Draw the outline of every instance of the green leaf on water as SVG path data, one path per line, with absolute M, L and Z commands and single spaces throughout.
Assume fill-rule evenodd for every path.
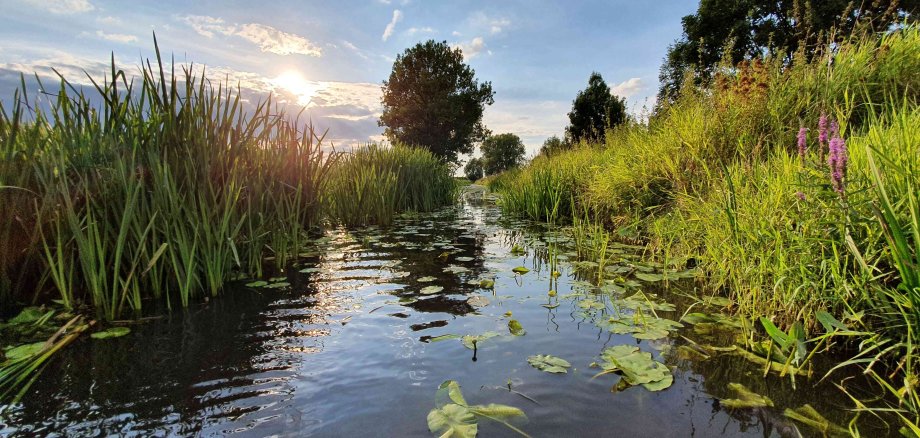
M 522 275 L 528 273 L 530 270 L 528 268 L 521 266 L 519 266 L 514 268 L 513 267 L 512 271 L 517 274 Z
M 809 426 L 821 432 L 826 436 L 850 436 L 849 431 L 841 426 L 832 423 L 808 403 L 794 410 L 787 408 L 784 412 L 784 416 Z
M 5 351 L 6 361 L 17 361 L 29 358 L 41 352 L 46 342 L 42 341 L 33 343 L 16 346 Z
M 560 304 L 559 303 L 556 303 L 552 304 L 541 304 L 542 307 L 549 309 L 553 309 L 559 307 Z
M 472 261 L 475 259 L 472 257 L 460 256 L 462 257 L 457 257 L 454 259 L 460 262 L 467 262 Z
M 460 405 L 451 403 L 439 408 L 432 409 L 427 416 L 428 427 L 431 432 L 445 438 L 475 438 L 478 433 L 478 426 L 476 418 L 468 408 Z
M 479 285 L 481 288 L 488 289 L 494 288 L 495 282 L 494 280 L 488 279 L 483 279 L 479 281 Z
M 571 367 L 571 364 L 566 360 L 550 355 L 531 355 L 527 360 L 530 365 L 540 370 L 551 373 L 567 373 L 567 368 Z
M 16 316 L 12 318 L 8 321 L 8 324 L 24 324 L 36 322 L 38 320 L 45 314 L 39 307 L 26 307 Z
M 456 274 L 459 273 L 464 273 L 469 271 L 469 269 L 465 267 L 453 265 L 450 265 L 450 266 L 443 268 L 443 272 Z
M 636 272 L 634 275 L 637 279 L 648 282 L 658 282 L 663 280 L 664 276 L 661 274 L 652 273 L 644 272 Z
M 479 335 L 466 335 L 461 337 L 461 342 L 466 348 L 471 349 L 475 349 L 484 341 L 494 337 L 500 336 L 498 332 L 489 331 Z
M 439 385 L 436 395 L 436 401 L 449 399 L 453 403 L 463 406 L 468 406 L 463 396 L 458 382 L 452 380 L 448 380 Z
M 447 340 L 460 338 L 460 335 L 452 334 L 446 334 L 444 335 L 436 336 L 429 339 L 427 341 L 431 343 L 443 341 Z
M 435 277 L 429 276 L 424 276 L 426 277 L 421 277 L 417 279 L 417 282 L 423 283 L 436 281 L 437 280 Z
M 487 306 L 490 302 L 490 300 L 484 296 L 479 295 L 475 295 L 467 299 L 467 303 L 474 307 L 482 307 Z
M 703 299 L 703 302 L 710 306 L 721 307 L 727 307 L 733 304 L 733 302 L 730 298 L 715 296 L 711 296 Z
M 271 283 L 262 287 L 272 289 L 277 289 L 281 288 L 288 287 L 291 285 L 289 282 L 281 281 L 279 282 Z
M 526 332 L 523 328 L 519 321 L 514 319 L 510 319 L 508 323 L 509 330 L 512 335 L 517 336 L 522 336 L 526 334 Z
M 663 364 L 652 359 L 651 353 L 640 351 L 638 347 L 627 345 L 618 345 L 604 350 L 601 357 L 603 361 L 601 365 L 605 371 L 601 374 L 615 372 L 622 374 L 625 382 L 631 385 L 641 385 L 651 391 L 658 391 L 668 388 L 673 382 L 673 377 L 669 369 Z
M 849 331 L 849 327 L 835 318 L 829 313 L 825 311 L 818 311 L 816 314 L 816 318 L 821 325 L 823 326 L 828 333 L 832 333 L 838 329 L 844 331 Z
M 321 268 L 315 267 L 309 267 L 299 270 L 300 273 L 313 273 L 320 272 L 321 270 Z
M 260 280 L 248 283 L 244 286 L 254 288 L 259 287 L 263 287 L 269 284 L 268 283 L 268 282 Z
M 444 288 L 440 286 L 428 286 L 421 289 L 419 293 L 426 295 L 434 294 L 442 291 Z
M 127 327 L 111 327 L 111 328 L 101 331 L 96 332 L 91 334 L 90 337 L 96 339 L 105 339 L 119 337 L 126 335 L 131 332 L 131 329 Z

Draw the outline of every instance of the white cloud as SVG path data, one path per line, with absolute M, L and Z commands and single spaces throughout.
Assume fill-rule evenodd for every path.
M 427 34 L 436 32 L 436 30 L 431 27 L 414 27 L 410 28 L 406 31 L 408 35 L 412 36 L 416 34 Z
M 382 41 L 387 41 L 393 33 L 395 29 L 396 24 L 402 19 L 402 12 L 398 9 L 393 11 L 392 19 L 387 25 L 382 35 Z
M 262 52 L 267 52 L 282 55 L 298 54 L 317 57 L 322 56 L 322 49 L 310 41 L 299 35 L 282 31 L 273 27 L 257 23 L 235 24 L 226 23 L 223 19 L 214 17 L 189 15 L 180 19 L 190 26 L 199 34 L 212 39 L 215 34 L 240 37 L 258 46 Z
M 96 18 L 96 22 L 101 24 L 108 25 L 120 25 L 122 24 L 122 20 L 116 17 L 110 16 L 103 16 L 105 17 L 100 17 Z
M 458 37 L 463 35 L 461 33 L 457 31 L 454 31 L 452 32 L 452 36 Z
M 111 33 L 106 33 L 101 30 L 97 30 L 95 33 L 95 37 L 109 41 L 121 43 L 126 43 L 135 42 L 139 39 L 136 36 L 127 34 Z
M 635 95 L 645 88 L 642 79 L 637 77 L 634 77 L 620 83 L 612 87 L 611 91 L 614 95 L 625 98 L 629 98 Z
M 501 17 L 496 18 L 487 16 L 486 14 L 480 11 L 471 16 L 468 21 L 471 26 L 481 30 L 487 30 L 494 35 L 502 32 L 506 28 L 511 25 L 511 21 L 509 19 Z
M 460 48 L 462 51 L 465 59 L 471 59 L 475 57 L 485 50 L 486 46 L 482 37 L 474 37 L 470 42 L 465 42 L 457 43 L 452 46 L 455 48 Z
M 54 14 L 71 14 L 88 12 L 93 10 L 96 8 L 87 0 L 27 0 L 29 3 L 42 8 Z

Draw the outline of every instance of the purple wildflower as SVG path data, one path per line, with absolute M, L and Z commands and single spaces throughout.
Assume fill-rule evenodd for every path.
M 807 148 L 807 128 L 801 127 L 798 133 L 797 139 L 798 151 L 801 158 L 804 159 Z
M 827 144 L 828 138 L 828 122 L 826 114 L 822 112 L 819 119 L 818 124 L 819 135 L 818 138 L 820 147 Z
M 844 192 L 844 180 L 846 176 L 848 160 L 848 153 L 845 141 L 837 135 L 829 141 L 829 148 L 828 163 L 831 174 L 831 179 L 835 190 L 842 195 Z
M 800 191 L 799 190 L 796 194 L 796 196 L 799 200 L 804 201 L 806 200 L 806 197 L 804 193 Z

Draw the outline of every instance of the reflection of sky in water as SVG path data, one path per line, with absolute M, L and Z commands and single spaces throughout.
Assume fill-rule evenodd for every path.
M 546 255 L 556 239 L 526 223 L 503 219 L 493 205 L 467 198 L 462 207 L 399 221 L 392 230 L 333 231 L 303 252 L 306 257 L 285 272 L 292 286 L 287 290 L 240 288 L 191 310 L 137 328 L 131 336 L 102 343 L 86 342 L 63 353 L 37 384 L 37 393 L 12 415 L 3 432 L 85 434 L 100 431 L 130 435 L 185 434 L 213 435 L 416 436 L 428 436 L 425 417 L 434 404 L 434 391 L 443 380 L 457 379 L 470 403 L 500 403 L 521 407 L 530 419 L 522 428 L 536 436 L 707 436 L 718 435 L 783 436 L 793 432 L 781 409 L 811 403 L 826 415 L 838 414 L 843 403 L 836 388 L 803 384 L 794 392 L 786 379 L 760 378 L 758 368 L 728 356 L 693 363 L 673 356 L 675 340 L 643 341 L 638 345 L 675 369 L 673 387 L 655 394 L 637 387 L 611 393 L 619 378 L 611 375 L 592 378 L 599 370 L 588 367 L 606 346 L 638 344 L 630 335 L 618 335 L 598 326 L 612 316 L 634 314 L 620 302 L 601 295 L 590 299 L 605 304 L 600 311 L 578 305 L 593 294 L 570 266 L 561 264 L 559 284 L 554 284 L 545 261 L 533 255 Z M 722 409 L 710 394 L 727 397 L 726 383 L 738 381 L 775 399 L 777 409 L 729 412 Z M 573 363 L 568 375 L 553 375 L 532 369 L 525 360 L 531 354 L 552 354 Z M 456 339 L 430 342 L 439 335 L 483 334 L 489 330 L 502 334 L 479 344 L 475 356 Z M 511 312 L 528 333 L 521 338 L 508 335 L 506 312 Z M 506 428 L 482 422 L 481 436 L 507 436 Z M 494 294 L 473 284 L 482 278 L 495 278 Z M 509 379 L 515 390 L 537 400 L 538 405 L 504 389 Z M 429 296 L 419 293 L 427 285 L 442 286 L 442 291 Z M 474 296 L 485 296 L 489 305 L 475 307 L 469 300 Z M 528 254 L 511 255 L 510 248 L 515 244 L 525 246 Z M 510 272 L 517 265 L 533 269 L 521 277 Z M 451 265 L 468 269 L 463 273 L 444 272 Z M 557 299 L 546 296 L 550 288 L 558 290 Z M 423 276 L 435 277 L 432 283 L 417 282 Z M 560 305 L 550 310 L 540 306 L 552 302 Z

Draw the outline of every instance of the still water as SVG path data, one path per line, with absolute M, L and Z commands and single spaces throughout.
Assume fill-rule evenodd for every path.
M 609 290 L 597 291 L 597 273 L 575 263 L 567 234 L 546 226 L 505 218 L 482 192 L 470 191 L 459 205 L 432 214 L 402 219 L 389 229 L 333 230 L 304 250 L 299 261 L 268 282 L 281 288 L 247 287 L 244 280 L 208 303 L 133 327 L 132 334 L 118 339 L 82 341 L 60 354 L 47 368 L 28 399 L 2 422 L 0 434 L 15 436 L 225 436 L 431 436 L 425 418 L 435 406 L 435 391 L 445 379 L 458 381 L 469 404 L 501 403 L 521 408 L 528 417 L 512 423 L 532 436 L 704 437 L 709 436 L 821 436 L 816 431 L 783 416 L 783 410 L 809 404 L 832 421 L 847 426 L 849 402 L 831 382 L 797 378 L 795 390 L 788 377 L 763 376 L 762 368 L 734 355 L 687 358 L 677 352 L 696 335 L 686 326 L 661 339 L 641 340 L 628 333 L 619 335 L 604 324 L 617 309 Z M 675 382 L 662 392 L 617 385 L 621 377 L 591 367 L 606 347 L 635 345 L 669 367 Z M 658 283 L 645 283 L 619 294 L 630 295 L 641 289 L 652 300 L 675 303 L 676 307 L 658 306 L 654 316 L 679 320 L 695 285 L 691 279 L 662 288 Z M 734 397 L 727 384 L 736 382 L 772 399 L 774 407 L 730 410 L 720 405 L 719 398 Z M 527 357 L 537 354 L 555 355 L 572 363 L 566 374 L 552 374 L 530 367 Z M 480 421 L 479 436 L 519 436 L 499 423 Z M 475 352 L 448 335 L 477 335 L 492 331 L 501 335 L 479 342 Z M 516 336 L 509 334 L 508 320 L 518 320 L 527 334 Z M 865 436 L 885 436 L 895 432 L 866 425 Z M 557 280 L 546 262 L 559 260 Z M 531 270 L 521 276 L 511 271 L 520 265 Z M 483 288 L 480 279 L 493 279 L 494 288 Z M 628 250 L 613 251 L 628 259 Z

